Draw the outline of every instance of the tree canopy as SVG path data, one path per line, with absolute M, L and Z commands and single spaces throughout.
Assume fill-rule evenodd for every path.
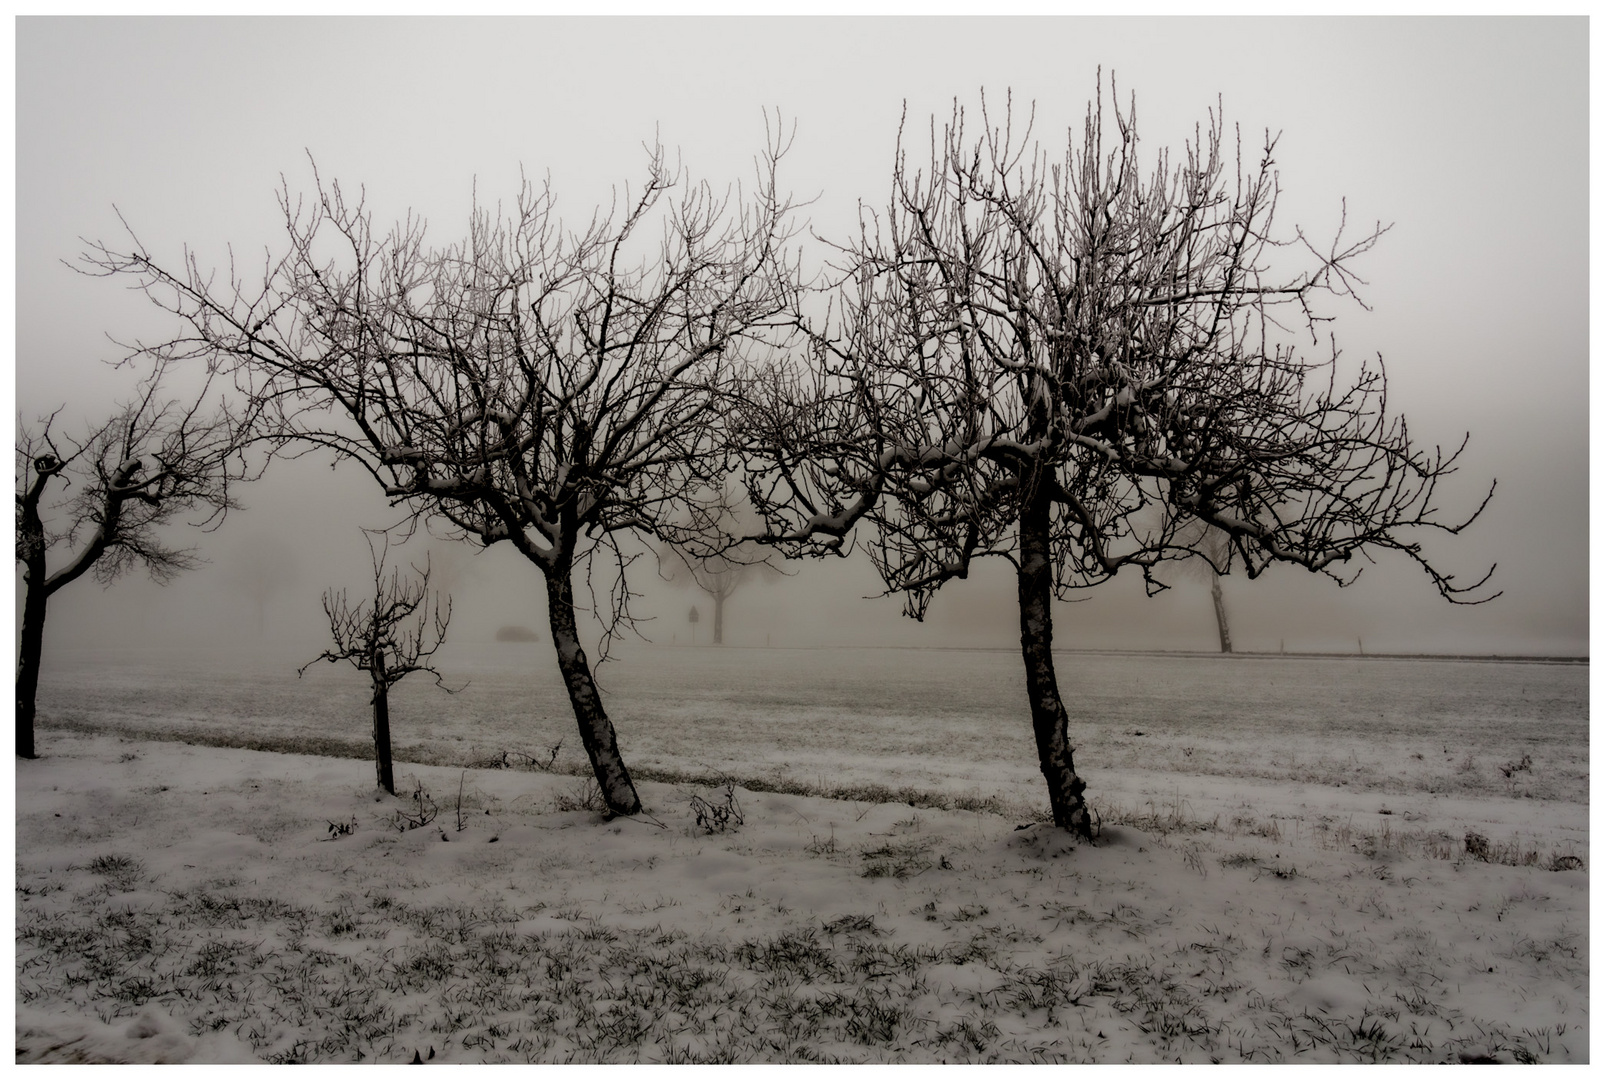
M 1381 359 L 1347 371 L 1326 328 L 1325 301 L 1357 300 L 1354 265 L 1387 231 L 1380 225 L 1323 245 L 1277 223 L 1276 138 L 1234 146 L 1217 111 L 1178 154 L 1139 155 L 1135 103 L 1122 107 L 1111 90 L 1107 105 L 1101 92 L 1057 159 L 1041 150 L 1011 105 L 994 115 L 983 98 L 978 132 L 959 106 L 918 165 L 900 137 L 886 210 L 863 212 L 857 240 L 839 247 L 829 313 L 803 323 L 811 345 L 807 364 L 778 361 L 753 377 L 737 410 L 750 501 L 768 525 L 760 539 L 793 555 L 841 553 L 862 523 L 868 552 L 889 591 L 903 594 L 908 614 L 921 619 L 937 590 L 987 556 L 1008 560 L 1017 572 L 1029 696 L 1057 823 L 1086 833 L 1089 825 L 1053 667 L 1051 601 L 1136 567 L 1152 591 L 1165 587 L 1153 571 L 1163 560 L 1208 556 L 1192 523 L 1203 522 L 1231 538 L 1224 564 L 1256 576 L 1280 561 L 1351 582 L 1353 556 L 1393 550 L 1418 563 L 1444 598 L 1460 603 L 1486 600 L 1486 577 L 1464 586 L 1438 567 L 1420 543 L 1423 530 L 1455 534 L 1477 517 L 1441 518 L 1437 484 L 1454 471 L 1459 451 L 1420 448 L 1388 407 Z

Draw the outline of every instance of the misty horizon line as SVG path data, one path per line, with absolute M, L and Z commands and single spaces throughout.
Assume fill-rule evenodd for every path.
M 1590 653 L 1430 652 L 1235 649 L 1230 652 L 1204 648 L 1166 648 L 1053 646 L 1053 654 L 1125 656 L 1150 656 L 1255 660 L 1304 659 L 1590 664 Z M 825 644 L 696 643 L 646 641 L 616 642 L 612 650 L 626 651 L 636 648 L 696 651 L 927 651 L 1016 654 L 1018 645 Z M 187 652 L 236 651 L 266 644 L 285 646 L 289 638 L 271 635 L 252 643 L 241 641 L 209 646 L 117 645 L 83 644 L 61 646 L 63 652 Z M 476 637 L 443 642 L 443 650 L 472 646 L 494 646 L 510 650 L 550 644 L 547 640 L 503 640 L 492 637 Z

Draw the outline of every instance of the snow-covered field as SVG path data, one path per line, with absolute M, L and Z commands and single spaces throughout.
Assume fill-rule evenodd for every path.
M 635 649 L 603 671 L 610 707 L 649 814 L 610 822 L 591 809 L 568 707 L 544 646 L 463 646 L 441 665 L 470 686 L 455 697 L 404 683 L 392 704 L 402 798 L 374 797 L 371 761 L 307 754 L 366 750 L 365 692 L 355 676 L 326 668 L 296 681 L 293 657 L 87 653 L 51 658 L 41 692 L 40 761 L 17 763 L 18 1061 L 22 1060 L 763 1061 L 1588 1060 L 1587 665 L 1086 654 L 1060 657 L 1062 687 L 1077 711 L 1078 760 L 1105 825 L 1099 844 L 1076 846 L 1036 821 L 1045 803 L 1034 767 L 1017 658 L 1008 653 L 871 650 Z M 729 805 L 718 777 L 731 776 L 742 821 L 717 831 L 711 809 Z M 552 771 L 484 766 L 542 758 L 562 739 Z

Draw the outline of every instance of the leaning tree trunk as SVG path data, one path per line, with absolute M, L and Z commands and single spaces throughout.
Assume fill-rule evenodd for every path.
M 47 599 L 42 583 L 30 580 L 26 585 L 23 623 L 21 631 L 19 663 L 16 688 L 15 739 L 17 756 L 30 759 L 36 757 L 34 734 L 35 706 L 42 653 L 42 645 L 47 605 Z
M 1033 723 L 1041 770 L 1046 780 L 1055 825 L 1090 839 L 1092 825 L 1084 797 L 1085 782 L 1075 773 L 1072 748 L 1068 739 L 1068 717 L 1058 690 L 1052 654 L 1052 619 L 1053 575 L 1049 538 L 1050 506 L 1045 496 L 1029 495 L 1021 512 L 1018 583 L 1022 650 Z
M 573 706 L 581 737 L 603 797 L 609 809 L 615 814 L 632 815 L 640 811 L 641 803 L 618 749 L 614 728 L 606 714 L 579 639 L 574 611 L 571 561 L 564 560 L 546 575 L 550 627 L 559 665 Z
M 375 658 L 373 669 L 371 673 L 373 685 L 373 728 L 377 782 L 388 794 L 395 795 L 390 728 L 388 710 L 388 678 L 382 654 Z
M 1211 570 L 1211 589 L 1218 629 L 1221 653 L 1233 653 L 1232 644 L 1219 575 Z

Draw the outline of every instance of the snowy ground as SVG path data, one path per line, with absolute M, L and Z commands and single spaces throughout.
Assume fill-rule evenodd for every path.
M 1137 775 L 1122 797 L 1166 798 L 1196 790 L 1195 778 L 1316 784 L 1378 794 L 1505 795 L 1588 804 L 1588 665 L 1066 653 L 1058 660 L 1060 687 L 1072 711 L 1077 760 L 1095 797 Z M 636 770 L 735 776 L 819 788 L 871 785 L 1043 803 L 1018 653 L 952 650 L 636 648 L 599 673 L 627 762 Z M 47 655 L 38 706 L 50 725 L 247 742 L 262 749 L 368 752 L 367 687 L 360 673 L 323 664 L 295 678 L 303 653 L 108 650 Z M 558 769 L 584 769 L 570 706 L 547 644 L 461 646 L 437 659 L 450 684 L 467 688 L 449 697 L 416 676 L 392 692 L 391 711 L 397 757 L 428 764 L 466 765 L 501 754 L 538 755 L 561 741 Z M 1532 767 L 1505 777 L 1500 768 L 1525 756 Z
M 873 695 L 863 688 L 882 667 L 831 654 L 832 681 L 805 688 L 820 659 L 728 654 L 654 667 L 635 656 L 611 673 L 626 760 L 677 783 L 642 781 L 646 816 L 610 821 L 586 806 L 587 784 L 577 775 L 461 766 L 565 736 L 544 693 L 481 665 L 463 696 L 415 693 L 397 719 L 400 753 L 440 763 L 398 765 L 403 798 L 374 797 L 371 761 L 187 744 L 171 737 L 362 740 L 359 688 L 339 679 L 286 684 L 266 670 L 184 683 L 95 660 L 48 673 L 41 732 L 41 760 L 17 763 L 17 1060 L 772 1061 L 1588 1060 L 1588 859 L 1586 666 L 1099 658 L 1061 662 L 1089 711 L 1081 757 L 1106 824 L 1099 844 L 1077 846 L 1032 819 L 1041 801 L 1005 654 L 910 654 L 901 677 Z M 694 779 L 730 773 L 742 821 L 709 831 L 726 792 Z

